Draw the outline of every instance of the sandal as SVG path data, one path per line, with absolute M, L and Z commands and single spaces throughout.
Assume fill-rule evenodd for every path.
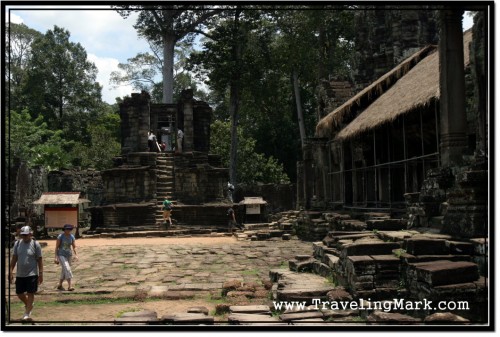
M 73 291 L 76 289 L 74 287 L 70 287 L 69 289 L 68 287 L 68 291 Z
M 60 290 L 65 290 L 63 286 L 59 286 L 55 289 Z

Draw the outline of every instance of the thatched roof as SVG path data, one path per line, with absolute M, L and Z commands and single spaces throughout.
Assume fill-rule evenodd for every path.
M 80 192 L 44 192 L 38 200 L 34 201 L 33 204 L 40 204 L 38 205 L 47 204 L 73 204 L 86 203 L 91 201 L 87 199 L 80 198 Z
M 322 137 L 330 135 L 334 129 L 340 125 L 346 114 L 350 112 L 355 105 L 359 106 L 362 98 L 366 97 L 371 98 L 375 95 L 379 96 L 359 115 L 337 135 L 336 139 L 345 140 L 367 130 L 393 120 L 400 115 L 408 112 L 416 108 L 425 106 L 431 103 L 433 99 L 439 98 L 439 54 L 435 46 L 427 46 L 419 51 L 356 95 L 344 104 L 322 119 L 318 124 L 316 130 L 317 136 Z M 472 39 L 472 30 L 464 32 L 464 64 L 469 65 L 469 44 Z M 384 94 L 380 91 L 393 84 Z

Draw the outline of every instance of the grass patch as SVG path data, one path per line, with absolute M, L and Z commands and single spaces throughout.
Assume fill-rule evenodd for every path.
M 116 318 L 119 318 L 123 316 L 123 314 L 130 312 L 138 312 L 144 310 L 140 308 L 128 308 L 123 310 L 122 310 L 117 313 Z
M 260 274 L 262 272 L 258 269 L 249 269 L 251 270 L 246 270 L 242 271 L 242 275 L 256 275 L 256 276 Z

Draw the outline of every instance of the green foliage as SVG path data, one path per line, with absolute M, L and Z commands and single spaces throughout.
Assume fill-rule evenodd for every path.
M 74 128 L 75 118 L 62 119 L 68 114 L 89 114 L 98 109 L 101 103 L 101 87 L 96 81 L 97 68 L 94 64 L 88 61 L 85 49 L 78 43 L 69 42 L 70 32 L 55 25 L 53 30 L 48 30 L 45 35 L 35 38 L 31 45 L 31 57 L 22 93 L 22 103 L 36 117 L 41 114 L 51 129 L 62 128 L 64 124 L 68 124 L 68 128 Z
M 255 140 L 255 152 L 277 159 L 284 167 L 286 173 L 293 181 L 296 175 L 296 163 L 300 158 L 300 139 L 295 98 L 291 78 L 294 70 L 298 73 L 306 136 L 310 137 L 314 135 L 319 106 L 317 94 L 319 80 L 334 76 L 349 76 L 352 69 L 351 59 L 353 30 L 351 22 L 353 13 L 340 7 L 333 9 L 303 6 L 304 10 L 291 10 L 264 8 L 257 6 L 241 6 L 242 10 L 239 23 L 240 61 L 236 71 L 239 77 L 239 94 L 238 125 L 243 129 L 243 133 Z M 204 79 L 207 86 L 212 90 L 211 95 L 215 118 L 224 121 L 229 119 L 230 101 L 229 89 L 236 65 L 232 53 L 235 42 L 232 22 L 229 16 L 218 16 L 218 21 L 211 27 L 209 36 L 201 40 L 204 49 L 191 55 L 187 66 L 195 72 L 199 79 Z M 238 177 L 242 174 L 238 166 Z
M 31 166 L 40 165 L 50 170 L 65 168 L 70 167 L 70 156 L 67 151 L 72 147 L 73 143 L 65 141 L 62 137 L 62 130 L 53 131 L 49 129 L 42 116 L 33 119 L 27 110 L 23 110 L 20 114 L 12 110 L 6 119 L 6 142 L 9 155 L 9 166 L 11 166 L 13 158 L 17 158 Z
M 286 183 L 290 181 L 283 170 L 283 166 L 274 157 L 267 157 L 262 154 L 255 152 L 256 143 L 255 139 L 244 135 L 241 128 L 238 128 L 238 168 L 238 181 L 244 183 Z M 224 166 L 228 167 L 230 156 L 230 126 L 229 122 L 215 121 L 211 126 L 211 149 L 214 154 L 220 155 Z

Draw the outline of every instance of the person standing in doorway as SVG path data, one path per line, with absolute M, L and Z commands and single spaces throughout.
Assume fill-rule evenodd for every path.
M 20 232 L 21 239 L 16 241 L 13 248 L 13 253 L 10 265 L 10 282 L 14 283 L 14 269 L 17 264 L 17 269 L 15 281 L 16 285 L 16 293 L 18 297 L 25 305 L 25 311 L 22 320 L 29 320 L 33 309 L 34 296 L 38 289 L 38 285 L 42 284 L 43 280 L 43 267 L 42 250 L 40 245 L 32 236 L 33 232 L 29 226 L 23 226 Z
M 184 134 L 182 130 L 180 129 L 178 129 L 177 134 L 177 143 L 176 145 L 177 153 L 182 153 L 182 145 Z
M 156 152 L 155 147 L 156 149 L 156 138 L 152 130 L 151 129 L 148 133 L 148 144 L 149 152 Z
M 54 263 L 60 264 L 62 269 L 57 290 L 64 290 L 62 285 L 64 280 L 66 280 L 68 284 L 68 291 L 73 291 L 72 280 L 73 276 L 71 268 L 71 260 L 73 255 L 71 249 L 73 249 L 75 259 L 79 259 L 76 252 L 76 240 L 74 236 L 71 232 L 74 227 L 70 224 L 65 224 L 63 227 L 63 233 L 58 235 L 56 243 Z

